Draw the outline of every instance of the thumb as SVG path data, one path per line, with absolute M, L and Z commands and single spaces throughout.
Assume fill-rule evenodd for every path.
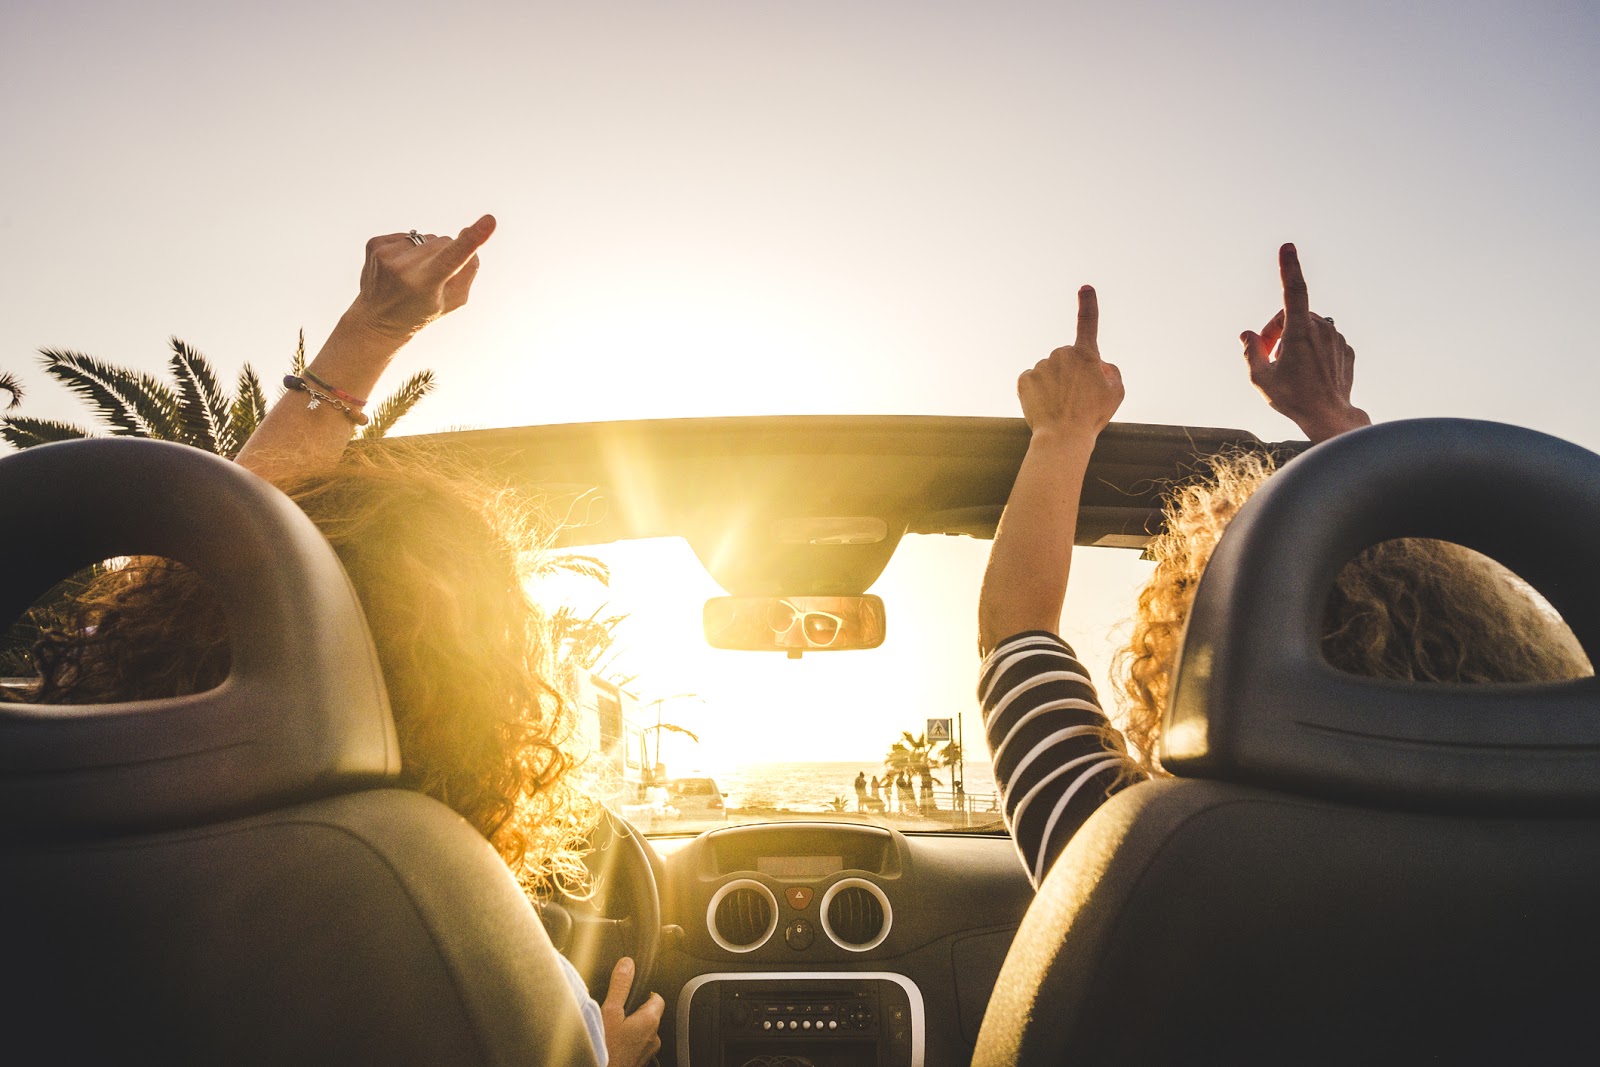
M 462 230 L 457 236 L 439 251 L 436 262 L 444 269 L 446 277 L 456 274 L 467 264 L 496 229 L 497 222 L 493 215 L 487 214 Z
M 622 957 L 615 966 L 612 973 L 605 1001 L 602 1007 L 603 1012 L 613 1010 L 619 1015 L 623 1014 L 624 1006 L 634 977 L 634 963 L 630 957 Z
M 1250 379 L 1255 383 L 1270 367 L 1267 345 L 1262 337 L 1254 332 L 1248 330 L 1241 333 L 1240 338 L 1244 345 L 1244 355 L 1248 365 Z

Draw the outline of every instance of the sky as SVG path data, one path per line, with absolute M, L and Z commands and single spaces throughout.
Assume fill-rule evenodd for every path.
M 1071 336 L 1075 288 L 1092 282 L 1101 293 L 1101 349 L 1125 374 L 1123 420 L 1246 428 L 1272 440 L 1296 436 L 1247 386 L 1237 337 L 1277 308 L 1276 246 L 1297 242 L 1317 313 L 1333 315 L 1358 354 L 1355 401 L 1380 419 L 1457 414 L 1522 424 L 1600 449 L 1593 317 L 1600 241 L 1600 7 L 1579 3 L 966 3 L 945 2 L 419 3 L 287 2 L 264 5 L 0 1 L 0 367 L 25 381 L 24 414 L 82 421 L 79 404 L 37 371 L 36 349 L 63 346 L 159 372 L 175 333 L 231 375 L 247 360 L 270 382 L 284 371 L 302 327 L 314 351 L 354 293 L 365 239 L 380 232 L 453 232 L 488 210 L 500 219 L 469 306 L 427 330 L 400 358 L 391 377 L 431 367 L 440 383 L 401 432 L 647 417 L 798 413 L 1016 415 L 1015 375 Z M 945 565 L 931 562 L 904 583 L 918 588 Z M 952 587 L 941 611 L 974 595 Z

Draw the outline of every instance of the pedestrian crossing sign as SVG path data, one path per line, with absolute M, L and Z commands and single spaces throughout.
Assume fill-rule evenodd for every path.
M 926 720 L 926 738 L 928 743 L 941 742 L 947 742 L 952 739 L 951 730 L 952 722 L 951 718 L 931 718 Z

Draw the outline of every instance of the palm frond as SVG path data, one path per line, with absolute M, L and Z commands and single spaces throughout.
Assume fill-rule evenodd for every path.
M 303 375 L 306 368 L 305 339 L 303 326 L 299 331 L 296 351 L 292 361 L 292 373 L 297 376 Z
M 222 451 L 220 437 L 228 419 L 229 407 L 217 382 L 215 373 L 205 356 L 177 337 L 171 337 L 170 342 L 173 353 L 169 365 L 178 387 L 178 419 L 185 442 L 215 453 Z
M 41 349 L 42 365 L 45 371 L 63 384 L 92 407 L 99 418 L 110 426 L 113 434 L 120 436 L 149 436 L 136 411 L 110 384 L 111 380 L 131 373 L 81 353 L 69 350 Z
M 573 553 L 548 553 L 539 558 L 534 568 L 534 573 L 541 577 L 559 573 L 572 575 L 593 580 L 602 585 L 609 586 L 610 572 L 608 565 L 603 561 L 595 557 Z
M 45 371 L 65 384 L 96 409 L 101 419 L 111 425 L 113 435 L 148 437 L 166 440 L 178 440 L 176 420 L 177 399 L 172 390 L 151 375 L 116 366 L 71 350 L 40 349 Z
M 383 400 L 371 415 L 369 423 L 360 434 L 361 440 L 371 440 L 384 437 L 397 421 L 402 417 L 419 401 L 431 392 L 435 384 L 432 371 L 423 370 L 408 379 L 392 394 Z
M 66 440 L 85 438 L 92 436 L 90 432 L 80 427 L 60 422 L 18 416 L 0 419 L 0 438 L 19 450 L 37 445 Z
M 222 435 L 222 454 L 230 458 L 235 458 L 266 415 L 266 404 L 260 380 L 248 363 L 242 368 Z
M 6 406 L 7 411 L 13 408 L 23 399 L 24 393 L 23 387 L 20 381 L 14 374 L 6 372 L 0 372 L 0 389 L 10 394 L 10 399 Z

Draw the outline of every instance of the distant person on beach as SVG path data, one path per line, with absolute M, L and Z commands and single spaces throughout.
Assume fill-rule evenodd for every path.
M 911 780 L 903 769 L 895 776 L 895 787 L 898 804 L 898 811 L 902 814 L 909 814 L 914 813 L 915 799 L 911 792 Z
M 881 795 L 881 786 L 880 779 L 875 775 L 870 778 L 870 796 L 868 803 L 869 810 L 879 812 L 884 811 L 884 805 Z
M 996 535 L 980 598 L 981 704 L 1003 811 L 1034 884 L 1040 883 L 1071 837 L 1111 793 L 1163 772 L 1155 753 L 1180 639 L 1196 584 L 1226 524 L 1274 467 L 1260 455 L 1215 456 L 1209 480 L 1183 487 L 1166 506 L 1166 531 L 1148 546 L 1157 565 L 1140 596 L 1130 644 L 1114 663 L 1127 708 L 1126 731 L 1116 731 L 1104 715 L 1088 673 L 1058 634 L 1081 492 L 1094 443 L 1123 400 L 1121 373 L 1098 354 L 1096 293 L 1086 285 L 1080 291 L 1076 340 L 1021 375 L 1017 390 L 1032 437 Z M 1572 632 L 1530 598 L 1503 567 L 1458 546 L 1415 538 L 1375 544 L 1344 567 L 1330 598 L 1321 650 L 1331 665 L 1355 674 L 1401 680 L 1462 683 L 1555 681 L 1593 673 Z M 1279 249 L 1284 304 L 1261 331 L 1241 334 L 1250 379 L 1274 409 L 1291 418 L 1313 444 L 1370 424 L 1367 414 L 1351 403 L 1354 353 L 1330 318 L 1312 313 L 1295 247 Z
M 857 811 L 862 812 L 866 810 L 867 788 L 865 772 L 859 770 L 854 782 L 854 790 L 856 795 Z

